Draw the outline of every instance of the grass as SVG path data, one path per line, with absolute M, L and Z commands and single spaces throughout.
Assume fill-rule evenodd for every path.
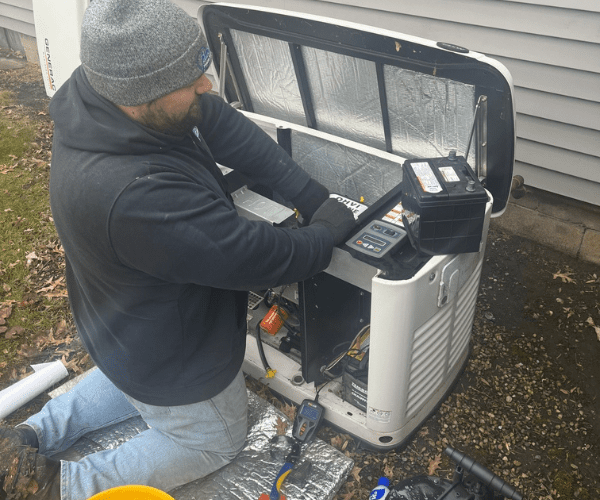
M 20 327 L 20 333 L 14 338 L 5 339 L 5 334 L 0 335 L 0 363 L 11 362 L 25 341 L 38 334 L 49 331 L 65 313 L 66 301 L 57 291 L 57 282 L 62 276 L 62 270 L 56 261 L 63 262 L 58 245 L 58 238 L 51 218 L 48 193 L 50 134 L 45 134 L 15 103 L 11 94 L 5 91 L 0 94 L 0 309 L 11 306 L 11 314 L 6 317 L 5 328 Z

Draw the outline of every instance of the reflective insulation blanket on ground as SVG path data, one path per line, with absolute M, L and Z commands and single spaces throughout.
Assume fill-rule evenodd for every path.
M 187 484 L 168 493 L 177 500 L 256 500 L 263 493 L 269 493 L 278 471 L 284 463 L 289 447 L 286 440 L 276 440 L 278 419 L 289 423 L 286 436 L 290 436 L 292 426 L 285 415 L 263 399 L 249 391 L 248 425 L 249 429 L 246 447 L 232 463 L 207 477 Z M 289 500 L 329 500 L 333 498 L 353 468 L 353 461 L 338 450 L 319 439 L 315 440 L 304 449 L 300 461 L 283 483 L 282 492 Z M 148 428 L 140 417 L 135 417 L 122 423 L 88 434 L 82 438 L 70 449 L 54 457 L 64 460 L 77 460 L 92 453 L 106 449 L 113 449 Z M 67 383 L 50 394 L 55 397 L 68 391 L 74 385 Z

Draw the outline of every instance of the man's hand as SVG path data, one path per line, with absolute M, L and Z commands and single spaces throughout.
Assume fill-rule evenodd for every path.
M 356 221 L 353 212 L 346 205 L 334 198 L 328 198 L 316 211 L 310 221 L 310 225 L 317 224 L 321 225 L 327 228 L 332 235 L 336 246 L 344 241 L 349 233 L 356 225 Z
M 329 196 L 329 192 L 326 187 L 322 185 L 314 179 L 310 179 L 310 180 L 300 193 L 291 200 L 296 208 L 302 216 L 305 224 L 309 222 L 317 210 Z

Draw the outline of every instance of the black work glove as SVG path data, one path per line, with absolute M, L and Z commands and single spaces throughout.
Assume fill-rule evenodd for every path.
M 298 195 L 291 200 L 293 202 L 294 206 L 300 213 L 306 223 L 311 220 L 312 217 L 317 210 L 329 196 L 329 192 L 326 187 L 322 185 L 314 179 L 311 179 Z
M 336 246 L 344 241 L 348 234 L 356 225 L 356 221 L 353 212 L 346 205 L 334 198 L 328 198 L 317 210 L 310 221 L 310 225 L 317 224 L 321 225 L 327 228 L 332 235 Z

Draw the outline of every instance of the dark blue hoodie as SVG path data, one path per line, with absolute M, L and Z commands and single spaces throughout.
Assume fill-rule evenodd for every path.
M 155 132 L 132 120 L 92 89 L 80 67 L 52 98 L 49 109 L 55 124 L 50 184 L 51 211 L 65 252 L 67 281 L 72 311 L 80 336 L 95 363 L 121 391 L 144 403 L 163 406 L 189 404 L 213 397 L 230 384 L 242 365 L 245 347 L 247 291 L 300 281 L 324 269 L 330 261 L 334 239 L 324 226 L 314 225 L 299 229 L 279 228 L 240 217 L 226 193 L 215 162 L 238 170 L 258 183 L 271 187 L 286 199 L 295 198 L 311 178 L 255 124 L 214 95 L 204 94 L 201 99 L 201 118 L 198 124 L 199 138 L 191 134 L 181 139 Z

